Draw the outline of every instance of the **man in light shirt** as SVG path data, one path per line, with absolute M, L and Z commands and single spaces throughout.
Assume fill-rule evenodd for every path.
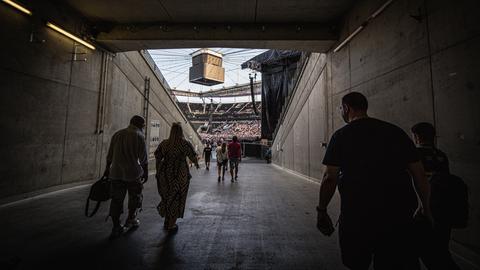
M 143 132 L 145 125 L 145 119 L 140 116 L 136 115 L 131 118 L 129 126 L 116 132 L 112 137 L 108 152 L 106 168 L 104 175 L 112 180 L 112 195 L 110 209 L 110 216 L 112 217 L 113 225 L 111 237 L 116 237 L 132 227 L 138 227 L 140 223 L 136 216 L 139 209 L 141 209 L 143 196 L 142 193 L 143 185 L 148 179 L 148 162 L 145 139 Z M 129 196 L 128 203 L 128 216 L 124 226 L 120 222 L 120 217 L 123 212 L 123 204 L 127 191 Z

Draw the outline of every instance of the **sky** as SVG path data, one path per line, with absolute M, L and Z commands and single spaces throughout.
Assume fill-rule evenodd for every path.
M 266 51 L 262 49 L 226 48 L 208 48 L 223 55 L 223 66 L 225 70 L 225 83 L 212 86 L 205 86 L 198 84 L 189 83 L 189 69 L 192 65 L 191 54 L 201 48 L 186 48 L 184 49 L 174 49 L 148 50 L 151 56 L 172 89 L 183 90 L 189 90 L 193 92 L 203 92 L 215 89 L 232 86 L 249 82 L 249 74 L 253 71 L 249 69 L 241 70 L 241 64 L 253 57 Z M 228 98 L 214 99 L 214 103 L 223 103 L 244 102 L 251 101 L 251 97 L 238 97 L 234 98 Z M 199 98 L 177 97 L 180 102 L 186 102 L 199 103 L 204 102 Z M 260 81 L 262 75 L 257 72 L 256 81 Z M 260 96 L 256 96 L 256 101 L 260 101 Z

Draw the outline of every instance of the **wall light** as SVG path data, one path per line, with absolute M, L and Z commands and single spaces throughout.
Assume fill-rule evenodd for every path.
M 57 26 L 56 25 L 49 22 L 46 23 L 47 27 L 49 27 L 54 30 L 62 34 L 79 43 L 93 50 L 95 50 L 95 47 L 91 44 L 72 34 Z
M 333 52 L 335 53 L 337 52 L 349 42 L 355 36 L 361 31 L 375 18 L 387 8 L 394 0 L 388 0 L 378 9 L 365 21 L 352 33 L 342 42 L 335 48 Z
M 5 3 L 26 14 L 28 15 L 32 15 L 32 12 L 26 8 L 17 3 L 14 2 L 10 0 L 1 0 Z

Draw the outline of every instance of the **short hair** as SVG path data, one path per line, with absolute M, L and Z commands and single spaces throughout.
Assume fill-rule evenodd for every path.
M 411 128 L 412 133 L 413 133 L 418 136 L 421 140 L 431 142 L 433 142 L 435 138 L 436 132 L 434 127 L 431 123 L 425 122 L 421 122 L 416 124 Z
M 238 137 L 237 136 L 233 136 L 232 138 L 233 142 L 238 142 Z
M 342 99 L 342 104 L 348 105 L 350 107 L 355 110 L 362 111 L 367 111 L 368 107 L 368 102 L 365 96 L 362 94 L 358 92 L 353 92 L 346 94 Z
M 143 117 L 138 115 L 135 115 L 131 118 L 130 123 L 131 124 L 138 127 L 142 127 L 145 123 L 146 122 L 144 118 Z

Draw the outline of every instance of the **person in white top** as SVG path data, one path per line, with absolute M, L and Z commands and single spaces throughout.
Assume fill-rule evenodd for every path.
M 143 194 L 142 196 L 143 185 L 148 179 L 148 159 L 144 134 L 145 120 L 142 116 L 136 115 L 131 118 L 129 127 L 118 131 L 114 134 L 111 140 L 106 160 L 107 160 L 104 176 L 111 179 L 111 194 L 110 215 L 113 221 L 113 225 L 111 237 L 117 237 L 131 227 L 138 227 L 140 223 L 136 216 L 138 211 L 142 206 Z M 120 216 L 123 212 L 123 204 L 127 191 L 129 196 L 128 207 L 128 216 L 124 226 L 120 225 Z
M 217 166 L 218 174 L 218 182 L 223 181 L 224 181 L 224 177 L 228 160 L 228 155 L 227 146 L 225 142 L 221 144 L 221 148 L 219 144 L 216 149 Z

